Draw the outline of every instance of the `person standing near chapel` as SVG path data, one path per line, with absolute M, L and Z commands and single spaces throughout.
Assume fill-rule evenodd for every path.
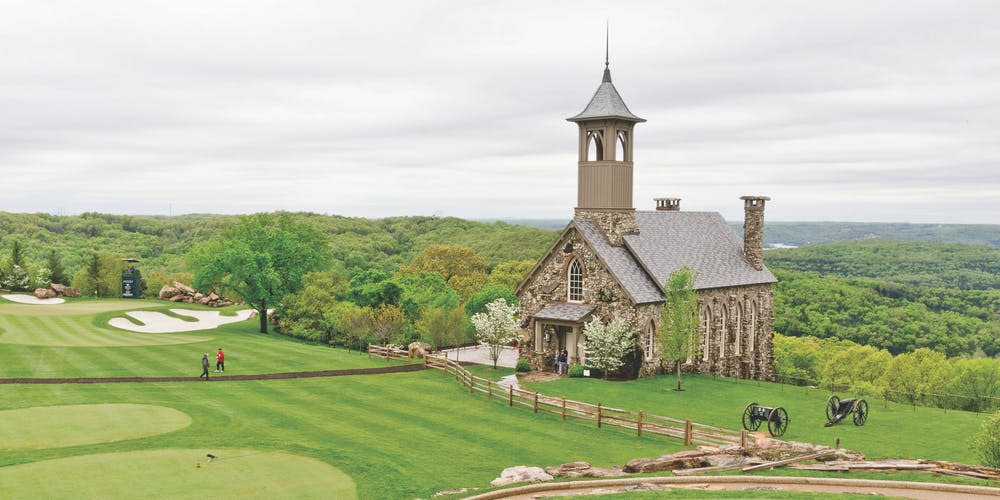
M 209 379 L 209 362 L 208 353 L 204 353 L 201 360 L 202 368 L 202 374 L 198 377 L 207 380 Z
M 568 351 L 564 349 L 558 354 L 557 360 L 558 364 L 558 368 L 559 374 L 564 375 L 568 373 Z
M 216 354 L 216 372 L 224 372 L 224 363 L 225 355 L 223 350 L 220 346 Z

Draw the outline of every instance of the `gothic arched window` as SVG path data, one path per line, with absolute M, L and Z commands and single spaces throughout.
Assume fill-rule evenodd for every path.
M 587 146 L 588 154 L 585 161 L 604 161 L 604 130 L 592 130 L 587 132 Z
M 568 268 L 568 301 L 578 302 L 583 300 L 583 268 L 579 259 L 573 259 Z
M 628 144 L 627 137 L 627 132 L 623 130 L 619 130 L 617 133 L 617 141 L 615 155 L 615 161 L 629 161 L 627 145 Z
M 706 362 L 709 358 L 710 341 L 711 339 L 712 313 L 710 307 L 706 306 L 702 313 L 702 329 L 704 333 L 704 337 L 702 349 L 702 360 Z
M 647 359 L 651 359 L 654 354 L 654 348 L 655 340 L 657 336 L 657 331 L 655 322 L 652 320 L 649 321 L 647 332 L 647 339 L 645 353 Z
M 726 354 L 726 345 L 729 341 L 727 333 L 727 309 L 724 305 L 721 309 L 720 316 L 721 321 L 720 324 L 720 343 L 719 350 L 720 358 L 724 358 Z
M 749 332 L 749 351 L 751 352 L 755 351 L 756 345 L 756 336 L 757 324 L 758 308 L 755 300 L 751 305 L 750 309 Z
M 735 343 L 735 353 L 738 357 L 742 354 L 743 332 L 742 324 L 743 314 L 743 307 L 742 302 L 736 304 L 734 328 L 733 334 Z

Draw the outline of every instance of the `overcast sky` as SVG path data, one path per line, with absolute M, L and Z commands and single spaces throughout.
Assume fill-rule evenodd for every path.
M 395 215 L 449 215 L 467 218 L 570 218 L 576 201 L 576 125 L 564 120 L 582 110 L 600 83 L 603 68 L 605 19 L 610 21 L 613 82 L 633 112 L 648 120 L 635 129 L 635 200 L 637 209 L 652 209 L 654 196 L 681 197 L 682 209 L 718 211 L 731 220 L 742 219 L 741 194 L 769 195 L 768 220 L 814 220 L 1000 223 L 1000 2 L 951 1 L 631 2 L 409 2 L 263 1 L 61 2 L 0 0 L 0 211 L 72 214 L 89 211 L 137 214 L 228 213 L 287 210 L 376 217 Z

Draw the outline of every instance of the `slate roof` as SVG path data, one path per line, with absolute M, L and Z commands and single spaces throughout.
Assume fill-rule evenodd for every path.
M 533 316 L 537 319 L 559 320 L 571 322 L 579 322 L 596 308 L 596 305 L 590 304 L 580 304 L 561 302 L 555 302 L 547 305 Z
M 605 69 L 603 81 L 588 104 L 583 111 L 567 120 L 573 122 L 599 118 L 620 118 L 631 121 L 644 122 L 645 120 L 631 113 L 611 81 L 610 71 Z
M 575 220 L 574 223 L 580 233 L 613 275 L 617 278 L 635 303 L 661 302 L 664 298 L 661 290 L 625 247 L 613 247 L 604 236 L 602 230 L 593 222 L 585 220 Z
M 742 240 L 728 225 L 720 214 L 711 212 L 658 211 L 652 212 L 636 211 L 636 218 L 639 234 L 624 236 L 625 246 L 615 247 L 608 243 L 599 227 L 591 221 L 577 219 L 573 223 L 587 242 L 637 304 L 659 302 L 664 299 L 662 287 L 672 273 L 686 265 L 696 272 L 694 289 L 703 289 L 777 282 L 776 278 L 766 267 L 758 272 L 747 262 L 743 254 Z
M 719 213 L 710 212 L 638 211 L 635 215 L 640 234 L 624 236 L 625 244 L 641 265 L 661 287 L 671 274 L 683 266 L 687 266 L 696 272 L 694 289 L 702 289 L 778 282 L 776 278 L 766 267 L 758 272 L 744 258 L 742 240 L 728 225 Z

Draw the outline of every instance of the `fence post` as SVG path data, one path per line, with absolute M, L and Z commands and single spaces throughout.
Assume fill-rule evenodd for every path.
M 642 436 L 643 414 L 641 410 L 638 413 L 637 428 L 637 432 L 638 438 Z
M 427 360 L 428 356 L 426 353 L 423 357 L 423 368 L 426 369 L 428 368 L 428 362 Z
M 513 405 L 513 385 L 509 385 L 509 406 L 512 407 Z
M 368 347 L 368 357 L 370 360 L 372 356 L 371 353 L 371 345 L 369 342 Z
M 469 376 L 469 382 L 470 393 L 474 393 L 475 389 L 475 377 L 470 371 Z
M 689 419 L 685 421 L 684 440 L 684 444 L 690 446 L 693 440 L 692 423 Z
M 534 396 L 533 409 L 533 413 L 537 413 L 538 411 L 538 402 L 539 396 L 538 392 L 535 392 Z
M 602 421 L 602 407 L 601 403 L 597 403 L 597 427 L 601 429 Z
M 493 395 L 492 392 L 492 385 L 493 385 L 492 381 L 487 380 L 488 395 L 488 399 L 491 400 Z
M 566 419 L 566 398 L 562 396 L 562 420 L 565 421 Z
M 746 429 L 742 429 L 741 431 L 740 438 L 740 445 L 741 449 L 745 450 L 747 447 L 748 437 L 748 433 Z
M 448 374 L 449 364 L 448 358 L 448 354 L 446 351 L 444 354 L 445 363 L 444 364 L 444 368 L 445 374 Z

